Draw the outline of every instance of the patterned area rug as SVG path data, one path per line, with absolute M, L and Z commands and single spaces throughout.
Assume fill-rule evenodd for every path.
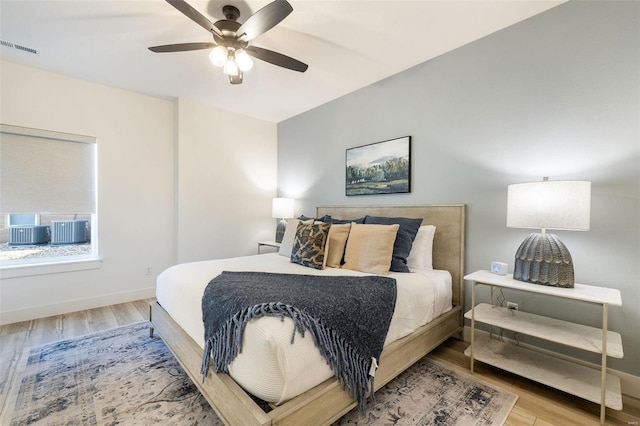
M 73 339 L 65 340 L 30 349 L 17 375 L 15 389 L 9 397 L 2 422 L 11 426 L 32 425 L 144 425 L 159 424 L 182 425 L 222 425 L 220 421 L 159 337 L 149 338 L 147 322 Z M 517 400 L 516 395 L 478 381 L 469 375 L 457 372 L 425 358 L 376 393 L 376 401 L 370 403 L 365 414 L 354 410 L 338 421 L 335 425 L 502 425 Z

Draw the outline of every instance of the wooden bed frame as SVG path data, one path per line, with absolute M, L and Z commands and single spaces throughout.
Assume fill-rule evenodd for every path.
M 153 302 L 150 307 L 151 334 L 155 328 L 195 384 L 224 423 L 235 426 L 274 425 L 327 425 L 337 420 L 356 406 L 356 403 L 333 377 L 306 392 L 266 412 L 226 373 L 209 373 L 204 383 L 200 374 L 200 369 L 203 350 L 168 314 L 158 303 Z M 453 279 L 453 309 L 418 329 L 413 333 L 386 346 L 382 352 L 375 380 L 376 391 L 451 336 L 461 338 L 463 325 L 464 282 L 463 278 L 465 235 L 465 204 L 446 205 L 335 206 L 317 208 L 317 218 L 328 214 L 335 218 L 354 219 L 368 214 L 378 216 L 423 218 L 423 225 L 436 225 L 433 253 L 433 269 L 449 270 Z

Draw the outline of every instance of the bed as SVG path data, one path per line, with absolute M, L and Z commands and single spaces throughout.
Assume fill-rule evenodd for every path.
M 356 403 L 334 378 L 327 376 L 320 383 L 301 393 L 294 389 L 277 390 L 270 397 L 275 403 L 267 413 L 230 375 L 210 372 L 204 382 L 200 375 L 203 347 L 200 327 L 191 312 L 191 319 L 184 318 L 189 309 L 179 309 L 173 301 L 186 298 L 161 286 L 159 280 L 158 302 L 151 303 L 151 322 L 201 392 L 225 424 L 235 425 L 306 424 L 330 424 L 355 407 Z M 380 358 L 380 367 L 375 376 L 375 389 L 381 387 L 449 337 L 459 337 L 462 329 L 463 275 L 465 225 L 465 205 L 414 205 L 410 206 L 373 206 L 317 207 L 316 217 L 330 215 L 335 218 L 354 219 L 368 215 L 390 217 L 402 217 L 423 218 L 423 224 L 435 225 L 436 231 L 433 241 L 433 274 L 438 275 L 438 270 L 446 271 L 451 283 L 450 294 L 451 306 L 436 308 L 427 323 L 419 326 L 407 336 L 397 324 L 390 327 L 390 334 L 397 334 L 385 347 Z M 256 269 L 269 271 L 271 262 L 282 263 L 282 258 L 275 254 L 247 258 L 256 265 Z M 209 264 L 201 264 L 195 276 L 208 273 Z M 237 260 L 236 270 L 246 270 L 246 260 Z M 194 300 L 179 303 L 198 303 L 197 297 L 187 295 Z M 220 266 L 229 269 L 235 268 L 227 263 Z M 244 381 L 243 377 L 235 377 L 240 382 Z M 408 278 L 417 274 L 404 274 Z M 320 377 L 327 372 L 320 371 Z

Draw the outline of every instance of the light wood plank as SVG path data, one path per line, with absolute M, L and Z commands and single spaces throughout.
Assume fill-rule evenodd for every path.
M 27 334 L 27 330 L 16 332 L 10 334 L 0 335 L 0 411 L 4 411 L 6 400 L 13 380 L 15 376 L 17 366 L 23 352 Z
M 155 298 L 150 298 L 148 299 L 144 299 L 131 302 L 140 314 L 143 319 L 145 320 L 149 320 L 149 307 L 151 302 L 155 301 Z
M 536 420 L 536 416 L 522 409 L 521 407 L 515 406 L 512 410 L 510 414 L 505 423 L 505 426 L 533 426 Z
M 544 420 L 537 418 L 534 424 L 534 426 L 555 426 L 555 425 Z
M 90 330 L 88 322 L 88 311 L 78 311 L 62 315 L 62 338 L 71 338 L 88 334 L 90 333 Z
M 88 322 L 89 328 L 91 332 L 95 332 L 102 331 L 114 328 L 119 325 L 113 312 L 108 305 L 107 307 L 103 307 L 94 309 L 88 311 Z
M 31 321 L 27 334 L 27 338 L 25 342 L 25 346 L 37 346 L 59 340 L 61 337 L 61 316 L 58 315 L 35 320 Z
M 144 320 L 148 320 L 148 315 L 143 317 L 136 307 L 131 303 L 121 303 L 123 304 L 112 305 L 111 309 L 117 322 L 120 326 L 128 324 L 136 323 Z
M 23 321 L 21 322 L 6 324 L 0 327 L 0 336 L 14 333 L 25 332 L 29 330 L 31 325 L 31 321 Z

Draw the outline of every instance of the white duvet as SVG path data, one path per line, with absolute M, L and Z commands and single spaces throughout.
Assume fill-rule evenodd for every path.
M 300 394 L 333 376 L 332 371 L 320 354 L 308 333 L 304 338 L 297 332 L 294 344 L 290 344 L 293 322 L 288 318 L 267 317 L 251 321 L 245 329 L 242 351 L 229 367 L 230 374 L 238 384 L 250 393 L 268 402 L 281 403 Z M 223 271 L 250 271 L 332 276 L 341 275 L 361 276 L 370 274 L 343 269 L 329 268 L 318 270 L 291 263 L 287 257 L 274 253 L 260 255 L 180 264 L 165 270 L 157 279 L 156 297 L 158 302 L 197 344 L 204 348 L 204 330 L 201 305 L 204 289 L 211 280 Z M 430 270 L 421 270 L 410 273 L 391 273 L 387 276 L 395 278 L 397 283 L 397 301 L 385 345 L 407 335 L 452 308 L 451 276 L 448 271 Z

